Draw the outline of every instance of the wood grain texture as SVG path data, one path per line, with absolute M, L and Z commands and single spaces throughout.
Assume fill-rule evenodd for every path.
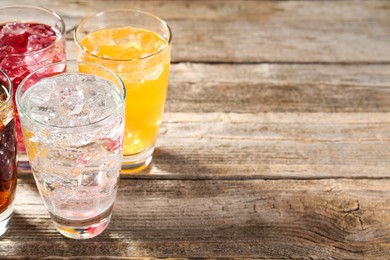
M 168 95 L 161 134 L 158 140 L 152 166 L 141 173 L 122 176 L 113 218 L 108 229 L 99 237 L 86 241 L 77 241 L 64 238 L 55 230 L 37 191 L 32 175 L 20 174 L 13 222 L 10 229 L 0 240 L 0 258 L 98 259 L 141 258 L 244 258 L 269 259 L 384 259 L 390 252 L 390 115 L 390 1 L 367 1 L 249 1 L 103 0 L 35 0 L 34 4 L 54 10 L 64 17 L 67 25 L 67 50 L 69 59 L 75 58 L 75 48 L 72 38 L 72 32 L 81 19 L 92 13 L 108 9 L 136 8 L 153 13 L 167 20 L 173 31 L 173 53 Z M 33 4 L 28 0 L 1 0 L 1 6 L 12 4 Z
M 114 256 L 193 257 L 232 257 L 321 259 L 328 258 L 377 258 L 389 253 L 390 227 L 389 207 L 390 180 L 308 180 L 304 181 L 286 180 L 219 181 L 207 180 L 121 180 L 120 188 L 113 218 L 108 229 L 99 237 L 86 241 L 78 241 L 62 238 L 53 227 L 36 190 L 32 179 L 19 180 L 19 186 L 16 207 L 12 226 L 0 242 L 0 256 L 14 256 L 27 255 L 31 257 L 101 256 L 106 255 Z
M 388 113 L 298 113 L 266 113 L 248 114 L 226 113 L 166 113 L 164 127 L 167 132 L 159 137 L 152 167 L 145 171 L 138 174 L 126 175 L 126 178 L 202 179 L 218 179 L 295 178 L 299 179 L 312 178 L 388 178 L 390 165 L 388 158 L 390 158 L 390 118 Z
M 166 108 L 166 112 L 223 112 L 248 113 L 271 112 L 356 112 L 390 112 L 390 65 L 329 65 L 313 64 L 307 65 L 285 64 L 254 64 L 248 65 L 226 64 L 203 64 L 181 63 L 172 65 Z
M 56 11 L 64 17 L 68 29 L 72 29 L 85 17 L 96 12 L 109 9 L 133 8 L 148 11 L 160 16 L 168 22 L 172 28 L 174 40 L 172 57 L 174 62 L 190 61 L 195 62 L 231 62 L 235 63 L 262 62 L 290 62 L 357 63 L 390 62 L 390 29 L 388 25 L 390 21 L 390 3 L 386 1 L 311 1 L 307 2 L 297 1 L 192 1 L 134 1 L 118 0 L 114 1 L 98 0 L 73 0 L 63 1 L 39 0 L 34 3 Z M 3 0 L 1 5 L 15 4 L 15 0 Z M 32 4 L 29 0 L 18 0 L 18 3 Z

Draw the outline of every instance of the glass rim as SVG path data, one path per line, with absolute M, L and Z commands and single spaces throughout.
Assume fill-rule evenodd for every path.
M 52 128 L 59 129 L 71 129 L 87 127 L 98 124 L 103 121 L 109 118 L 119 110 L 125 105 L 126 91 L 124 84 L 122 80 L 115 72 L 108 68 L 99 64 L 88 62 L 73 60 L 68 60 L 64 62 L 58 62 L 46 65 L 37 69 L 24 78 L 21 82 L 16 90 L 15 101 L 18 112 L 24 116 L 29 120 L 40 125 Z M 64 65 L 65 69 L 69 63 L 84 64 L 95 66 L 100 68 L 106 71 L 110 74 L 114 76 L 114 78 L 118 80 L 119 84 L 118 88 L 123 92 L 119 94 L 122 103 L 114 109 L 106 116 L 98 120 L 88 124 L 84 124 L 75 126 L 60 126 L 47 124 L 33 118 L 27 114 L 25 112 L 21 104 L 20 94 L 22 90 L 24 84 L 34 75 L 48 68 L 53 66 Z M 54 77 L 58 75 L 67 74 L 66 70 L 65 72 L 46 77 L 44 77 L 32 85 L 30 88 L 42 79 Z M 108 80 L 98 75 L 90 74 L 85 75 L 91 75 L 102 78 Z M 86 74 L 82 73 L 78 72 L 81 74 Z
M 15 53 L 7 54 L 3 57 L 23 57 L 39 53 L 45 51 L 50 48 L 54 46 L 59 41 L 66 36 L 66 26 L 64 21 L 60 15 L 59 15 L 55 12 L 46 8 L 36 6 L 28 5 L 9 5 L 11 6 L 6 6 L 0 7 L 0 11 L 7 10 L 5 9 L 20 8 L 26 8 L 33 9 L 46 12 L 47 13 L 52 15 L 57 18 L 61 25 L 60 37 L 57 37 L 55 41 L 49 45 L 44 48 L 32 51 L 28 51 L 23 53 Z M 23 22 L 28 22 L 28 20 L 23 20 L 25 21 L 20 21 Z M 11 22 L 15 22 L 18 20 L 13 20 L 15 21 L 9 21 Z M 1 22 L 0 20 L 0 24 L 3 24 L 2 20 Z
M 12 103 L 13 91 L 13 86 L 12 82 L 10 78 L 4 71 L 0 69 L 0 72 L 3 76 L 4 74 L 5 79 L 7 82 L 9 87 L 6 89 L 8 93 L 6 94 L 8 95 L 5 101 L 0 103 L 0 111 L 2 111 L 11 101 Z
M 81 21 L 77 26 L 73 33 L 75 43 L 78 48 L 82 51 L 96 58 L 103 60 L 111 61 L 126 62 L 138 61 L 145 60 L 158 55 L 164 52 L 171 46 L 172 38 L 172 31 L 169 25 L 163 20 L 159 17 L 148 12 L 143 11 L 135 9 L 112 9 L 110 10 L 102 11 L 88 16 Z M 138 58 L 130 59 L 119 59 L 109 58 L 101 56 L 94 54 L 89 51 L 81 44 L 79 39 L 78 39 L 77 35 L 83 25 L 88 21 L 93 18 L 109 13 L 118 13 L 121 12 L 129 13 L 127 12 L 137 13 L 151 17 L 155 19 L 163 25 L 165 26 L 168 32 L 168 38 L 166 46 L 158 51 L 146 56 Z

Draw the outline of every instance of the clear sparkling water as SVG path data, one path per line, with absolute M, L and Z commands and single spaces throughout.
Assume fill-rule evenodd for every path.
M 95 76 L 81 74 L 62 74 L 54 77 L 43 79 L 32 87 L 22 96 L 21 105 L 30 117 L 22 116 L 21 120 L 27 142 L 27 147 L 31 166 L 41 194 L 49 211 L 53 214 L 62 218 L 72 220 L 83 220 L 97 216 L 111 207 L 115 198 L 118 178 L 121 166 L 124 123 L 122 101 L 118 90 L 110 82 Z

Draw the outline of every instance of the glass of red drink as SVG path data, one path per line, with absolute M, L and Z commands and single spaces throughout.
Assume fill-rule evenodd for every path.
M 12 83 L 10 79 L 4 72 L 0 70 L 0 235 L 2 235 L 8 228 L 13 211 L 13 203 L 15 195 L 17 170 L 16 161 L 16 142 L 15 129 L 14 108 L 12 98 L 13 89 L 12 88 Z
M 31 6 L 9 6 L 0 8 L 0 67 L 10 78 L 12 82 L 15 94 L 20 82 L 28 75 L 42 66 L 57 62 L 61 62 L 66 60 L 65 55 L 65 24 L 61 17 L 52 11 L 43 8 Z M 18 159 L 23 164 L 24 161 L 28 167 L 28 162 L 21 132 L 18 113 L 15 113 Z M 12 100 L 15 102 L 15 95 Z

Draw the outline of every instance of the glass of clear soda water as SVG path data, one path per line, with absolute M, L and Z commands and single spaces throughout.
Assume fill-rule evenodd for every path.
M 24 140 L 32 171 L 41 196 L 55 226 L 61 234 L 67 237 L 77 239 L 87 239 L 98 235 L 104 231 L 110 220 L 116 195 L 122 160 L 124 125 L 124 109 L 125 91 L 123 82 L 114 72 L 100 65 L 85 62 L 67 61 L 44 66 L 27 76 L 21 83 L 16 94 L 16 101 L 19 112 Z M 100 72 L 97 77 L 96 70 Z

